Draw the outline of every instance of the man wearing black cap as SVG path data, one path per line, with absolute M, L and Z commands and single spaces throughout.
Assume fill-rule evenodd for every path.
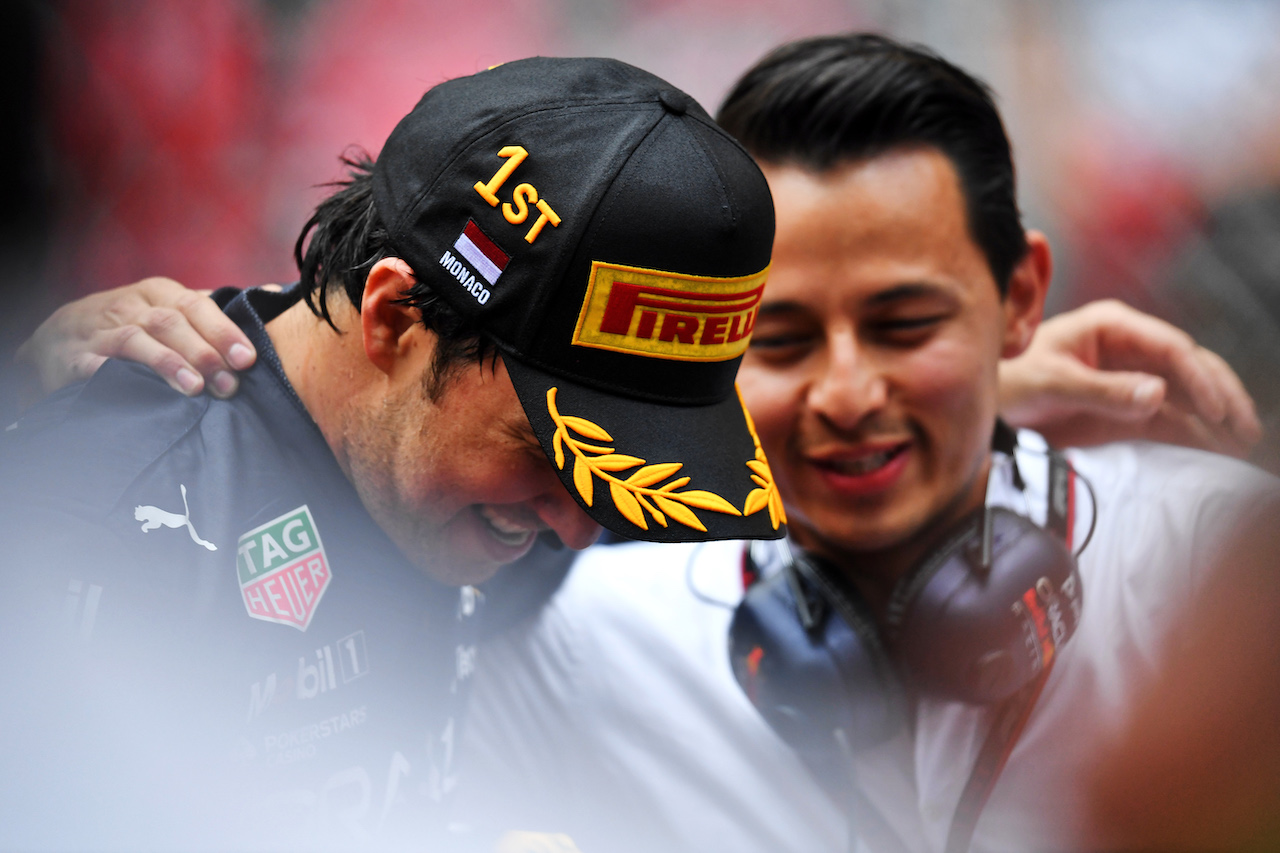
M 376 165 L 351 161 L 351 181 L 317 208 L 297 244 L 301 283 L 283 293 L 243 292 L 225 307 L 261 354 L 234 401 L 183 398 L 145 371 L 112 362 L 89 382 L 52 398 L 5 431 L 0 451 L 0 511 L 4 526 L 3 629 L 15 701 L 3 711 L 6 780 L 0 815 L 9 844 L 25 847 L 290 847 L 430 844 L 441 829 L 441 804 L 456 784 L 452 758 L 475 651 L 471 634 L 480 596 L 472 586 L 525 553 L 544 530 L 576 549 L 592 543 L 599 523 L 625 536 L 664 542 L 781 535 L 777 490 L 732 382 L 764 285 L 774 224 L 769 193 L 758 167 L 692 100 L 657 78 L 616 61 L 529 59 L 435 86 L 392 133 Z

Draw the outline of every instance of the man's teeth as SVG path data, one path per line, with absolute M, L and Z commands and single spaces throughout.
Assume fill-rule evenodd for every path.
M 513 521 L 493 512 L 487 507 L 481 507 L 479 513 L 481 517 L 487 524 L 492 534 L 501 542 L 508 545 L 516 546 L 525 543 L 536 531 L 523 524 Z
M 855 459 L 834 461 L 830 463 L 831 467 L 843 474 L 861 475 L 870 473 L 882 467 L 890 461 L 895 454 L 895 450 L 888 450 Z

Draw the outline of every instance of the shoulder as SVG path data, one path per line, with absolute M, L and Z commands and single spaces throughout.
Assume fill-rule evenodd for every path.
M 6 494 L 18 492 L 23 500 L 74 489 L 79 501 L 93 504 L 118 500 L 130 483 L 199 423 L 211 403 L 208 397 L 188 398 L 175 392 L 145 367 L 109 360 L 89 381 L 66 389 L 36 406 L 5 432 L 0 442 L 0 461 L 8 486 L 0 491 Z
M 175 415 L 186 425 L 206 410 L 211 399 L 207 396 L 187 397 L 175 392 L 157 375 L 149 369 L 134 363 L 110 359 L 88 380 L 70 385 L 56 392 L 29 409 L 7 432 L 18 441 L 38 441 L 41 436 L 65 434 L 86 430 L 85 423 L 97 428 L 113 422 L 120 423 L 123 429 L 131 429 L 137 422 L 149 420 L 152 413 L 168 412 L 155 420 L 152 431 L 161 431 L 170 426 Z
M 190 521 L 202 540 L 226 547 L 245 526 L 240 519 L 279 490 L 292 471 L 306 467 L 289 463 L 285 452 L 293 447 L 282 442 L 271 411 L 249 393 L 224 402 L 205 396 L 190 399 L 170 389 L 163 381 L 136 365 L 109 360 L 91 380 L 37 407 L 0 438 L 0 527 L 11 550 L 37 541 L 77 555 L 101 549 L 65 543 L 69 531 L 80 530 L 88 543 L 120 540 L 126 552 L 143 549 L 138 565 L 168 561 L 154 550 L 181 546 Z M 142 535 L 177 525 L 184 535 Z M 208 547 L 193 543 L 201 555 Z
M 557 652 L 577 670 L 573 678 L 582 699 L 591 703 L 596 712 L 620 719 L 662 714 L 672 695 L 680 695 L 680 703 L 702 708 L 739 700 L 728 660 L 728 628 L 741 594 L 741 541 L 682 544 L 639 543 L 591 549 L 584 553 L 544 612 L 533 644 L 546 637 L 554 644 L 547 652 Z
M 1120 443 L 1086 450 L 1068 451 L 1068 457 L 1096 500 L 1092 538 L 1079 557 L 1085 597 L 1085 622 L 1099 628 L 1098 660 L 1124 659 L 1126 647 L 1145 660 L 1154 660 L 1162 639 L 1180 620 L 1185 607 L 1221 569 L 1231 546 L 1249 529 L 1256 529 L 1279 504 L 1280 480 L 1236 459 L 1191 449 L 1151 443 Z M 1077 498 L 1090 500 L 1078 486 Z
M 1123 442 L 1087 449 L 1073 449 L 1066 452 L 1074 467 L 1089 480 L 1095 491 L 1101 513 L 1138 514 L 1149 515 L 1156 509 L 1174 530 L 1205 527 L 1221 529 L 1246 521 L 1256 512 L 1280 499 L 1280 479 L 1237 459 L 1189 448 L 1148 442 Z
M 575 562 L 565 582 L 552 600 L 552 605 L 586 617 L 593 623 L 619 628 L 634 624 L 651 630 L 653 626 L 673 623 L 677 615 L 734 607 L 741 596 L 741 572 L 743 545 L 739 540 L 676 544 L 640 542 L 588 549 Z
M 684 544 L 633 543 L 589 548 L 578 557 L 561 585 L 539 610 L 486 645 L 486 660 L 495 667 L 487 674 L 502 671 L 505 679 L 518 678 L 513 671 L 540 672 L 540 680 L 606 680 L 610 673 L 626 671 L 628 680 L 675 677 L 675 672 L 723 657 L 727 667 L 726 632 L 733 610 L 741 596 L 741 542 L 731 541 Z

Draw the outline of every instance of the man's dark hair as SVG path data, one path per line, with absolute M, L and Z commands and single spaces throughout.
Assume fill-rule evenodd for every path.
M 719 123 L 762 162 L 791 163 L 820 172 L 852 160 L 863 160 L 903 147 L 930 146 L 946 155 L 959 175 L 971 235 L 984 254 L 1002 295 L 1012 272 L 1028 251 L 1017 203 L 1014 170 L 1009 142 L 988 86 L 925 47 L 902 44 L 874 33 L 810 38 L 786 44 L 767 55 L 739 80 L 716 115 Z
M 367 277 L 378 260 L 398 256 L 376 211 L 372 186 L 373 159 L 364 151 L 353 151 L 340 157 L 348 169 L 348 178 L 331 184 L 339 189 L 320 203 L 304 226 L 295 245 L 294 254 L 307 306 L 336 330 L 327 302 L 332 289 L 340 287 L 359 312 Z M 429 398 L 437 398 L 452 367 L 497 356 L 495 344 L 437 295 L 429 285 L 417 280 L 399 301 L 418 309 L 424 327 L 436 335 L 437 340 L 431 368 L 423 382 Z

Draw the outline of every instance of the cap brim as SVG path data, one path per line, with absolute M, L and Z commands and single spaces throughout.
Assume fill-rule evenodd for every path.
M 785 532 L 785 516 L 771 473 L 740 398 L 735 394 L 720 402 L 704 406 L 665 405 L 607 394 L 530 366 L 504 352 L 505 365 L 533 429 L 567 490 L 594 521 L 623 537 L 647 541 L 676 542 L 750 538 L 780 538 Z

